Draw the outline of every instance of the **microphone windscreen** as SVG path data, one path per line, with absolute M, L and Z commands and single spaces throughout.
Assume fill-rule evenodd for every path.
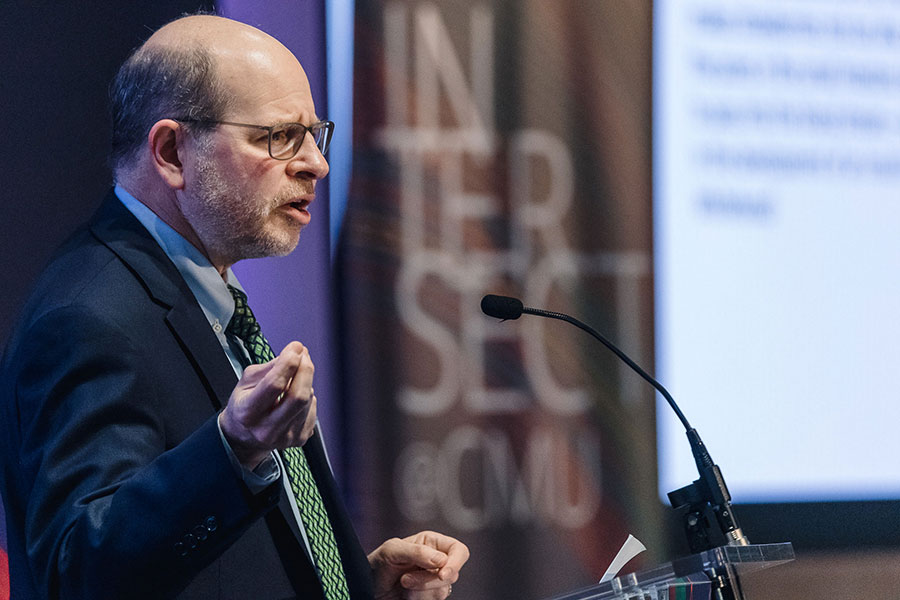
M 523 314 L 523 304 L 519 299 L 505 296 L 492 295 L 490 294 L 484 296 L 481 302 L 481 308 L 484 313 L 489 316 L 505 320 L 517 319 Z

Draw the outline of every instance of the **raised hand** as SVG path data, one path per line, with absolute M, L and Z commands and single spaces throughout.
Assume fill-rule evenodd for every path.
M 235 455 L 244 467 L 253 470 L 272 450 L 295 446 L 301 446 L 312 436 L 316 420 L 316 400 L 313 387 L 314 366 L 307 348 L 298 342 L 290 342 L 277 357 L 268 363 L 248 366 L 232 393 L 226 407 L 219 416 L 220 427 Z

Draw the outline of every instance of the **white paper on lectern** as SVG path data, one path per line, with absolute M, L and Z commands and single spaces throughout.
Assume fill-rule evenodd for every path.
M 603 583 L 614 578 L 625 564 L 640 553 L 646 550 L 645 546 L 636 538 L 630 534 L 622 546 L 606 571 L 598 583 Z

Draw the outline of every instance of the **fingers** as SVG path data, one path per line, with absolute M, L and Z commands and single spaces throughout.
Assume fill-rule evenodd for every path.
M 317 399 L 314 393 L 308 403 L 307 410 L 297 413 L 290 422 L 287 428 L 288 432 L 285 436 L 285 445 L 282 447 L 303 446 L 308 440 L 313 435 L 317 421 Z
M 378 550 L 380 561 L 401 572 L 400 579 L 400 585 L 407 590 L 437 590 L 447 587 L 458 579 L 458 567 L 448 567 L 449 555 L 430 544 L 419 542 L 417 535 L 401 540 L 395 538 L 384 543 Z M 452 564 L 456 565 L 459 561 L 458 557 Z M 451 543 L 445 545 L 451 547 Z
M 247 366 L 220 418 L 222 430 L 237 455 L 257 457 L 259 453 L 301 444 L 312 435 L 315 419 L 312 385 L 315 368 L 307 348 L 298 342 L 291 342 L 275 359 L 265 364 Z M 312 411 L 312 422 L 308 421 Z
M 300 430 L 300 436 L 299 445 L 304 445 L 309 438 L 313 435 L 317 421 L 317 399 L 314 393 L 313 393 L 306 419 L 304 421 Z
M 309 400 L 315 368 L 307 348 L 298 342 L 292 342 L 272 361 L 268 364 L 273 365 L 270 371 L 259 384 L 267 386 L 269 392 L 277 392 L 276 399 L 286 396 L 290 396 L 295 399 Z
M 305 422 L 313 399 L 312 385 L 314 370 L 314 365 L 307 349 L 298 343 L 292 343 L 273 361 L 275 365 L 259 384 L 259 406 L 262 414 L 261 425 L 270 428 L 277 434 L 288 433 L 296 420 Z M 287 447 L 285 443 L 276 443 L 276 447 Z
M 314 365 L 310 356 L 308 349 L 298 342 L 292 342 L 274 359 L 262 367 L 269 366 L 269 370 L 256 384 L 257 392 L 267 396 L 273 407 L 278 404 L 286 397 L 295 401 L 309 401 L 314 372 Z M 252 369 L 258 365 L 251 365 L 248 369 Z
M 417 570 L 405 574 L 401 577 L 400 582 L 401 586 L 408 590 L 438 590 L 442 588 L 447 588 L 458 580 L 459 574 L 454 572 L 449 578 L 441 578 L 438 574 L 428 571 Z
M 466 545 L 455 538 L 431 531 L 423 531 L 404 540 L 424 548 L 431 548 L 444 557 L 435 570 L 414 570 L 402 575 L 401 584 L 405 589 L 432 590 L 445 588 L 448 596 L 450 592 L 449 585 L 458 580 L 460 570 L 469 558 L 469 551 Z
M 290 390 L 295 380 L 305 382 L 310 388 L 314 369 L 308 350 L 298 342 L 292 342 L 274 359 L 268 363 L 247 366 L 235 390 L 241 396 L 243 412 L 249 415 L 262 415 L 268 413 L 275 407 L 282 395 Z M 308 393 L 304 398 L 308 399 Z
M 411 542 L 426 545 L 444 553 L 447 557 L 446 561 L 441 565 L 438 574 L 442 579 L 455 581 L 460 570 L 469 558 L 470 554 L 467 546 L 455 538 L 433 531 L 424 531 L 404 539 Z
M 452 568 L 446 565 L 438 568 L 427 569 L 423 568 L 413 569 L 403 574 L 400 581 L 402 587 L 409 590 L 436 590 L 442 588 L 447 588 L 458 580 L 459 576 L 459 569 Z
M 317 401 L 312 384 L 314 372 L 314 366 L 307 352 L 302 358 L 287 388 L 282 390 L 275 406 L 272 410 L 270 419 L 282 427 L 283 434 L 277 447 L 302 446 L 312 436 L 317 416 Z
M 394 538 L 385 542 L 379 549 L 381 560 L 394 566 L 413 567 L 435 570 L 443 566 L 447 560 L 446 554 L 428 545 L 418 543 L 410 538 L 402 539 Z
M 444 567 L 442 567 L 440 574 L 446 579 L 454 581 L 458 578 L 459 572 L 463 566 L 468 560 L 470 555 L 468 547 L 464 544 L 456 539 L 444 536 L 453 541 L 447 550 L 448 560 Z
M 460 570 L 469 557 L 469 550 L 463 543 L 449 536 L 430 531 L 425 531 L 403 539 L 394 538 L 385 542 L 368 556 L 373 570 L 376 596 L 405 598 L 409 600 L 444 600 L 452 591 L 452 584 L 458 580 Z

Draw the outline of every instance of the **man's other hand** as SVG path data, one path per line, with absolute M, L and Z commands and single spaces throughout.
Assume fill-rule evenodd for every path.
M 307 348 L 297 341 L 289 343 L 278 356 L 268 363 L 248 366 L 232 393 L 225 408 L 219 416 L 220 427 L 236 457 L 245 468 L 252 470 L 273 450 L 302 445 L 312 436 L 316 420 L 316 400 L 312 386 L 314 367 Z
M 381 600 L 408 599 L 413 600 L 442 600 L 451 594 L 451 586 L 458 578 L 460 570 L 470 556 L 466 545 L 452 537 L 430 531 L 425 531 L 403 539 L 394 538 L 386 541 L 367 557 L 373 570 L 376 599 Z

